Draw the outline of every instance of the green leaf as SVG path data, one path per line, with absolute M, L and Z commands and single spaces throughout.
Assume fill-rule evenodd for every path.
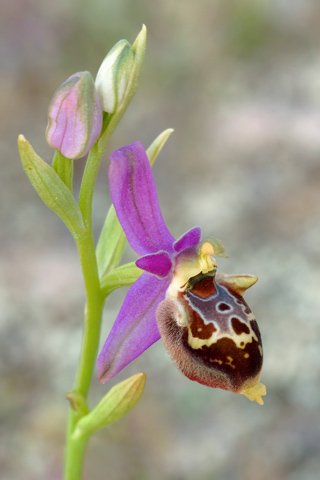
M 150 164 L 152 167 L 157 157 L 161 151 L 169 137 L 174 130 L 172 129 L 167 129 L 160 134 L 158 136 L 149 147 L 147 150 L 147 154 L 149 159 Z
M 131 286 L 141 275 L 144 272 L 136 266 L 134 262 L 132 262 L 121 266 L 113 270 L 102 277 L 101 282 L 101 289 L 104 297 L 108 296 L 111 292 L 121 287 L 127 286 Z
M 145 386 L 146 376 L 144 373 L 139 373 L 114 386 L 103 398 L 93 410 L 78 421 L 76 427 L 72 436 L 74 440 L 82 438 L 88 438 L 95 432 L 117 421 L 127 414 L 135 405 L 141 397 Z
M 66 185 L 70 190 L 72 194 L 73 188 L 73 179 L 74 161 L 64 156 L 59 150 L 55 150 L 55 153 L 53 159 L 52 167 L 56 172 L 61 179 Z
M 142 28 L 131 47 L 134 53 L 134 61 L 125 94 L 119 106 L 119 110 L 126 110 L 136 92 L 138 85 L 141 73 L 142 66 L 144 61 L 146 46 L 147 30 L 144 24 Z
M 107 274 L 113 269 L 117 267 L 121 260 L 126 242 L 126 238 L 121 226 L 117 218 L 113 205 L 110 208 L 100 235 L 96 250 L 98 267 L 100 278 L 106 277 Z M 173 129 L 167 129 L 156 138 L 147 150 L 147 154 L 151 165 L 153 164 L 173 131 Z
M 42 160 L 35 152 L 30 144 L 23 135 L 19 135 L 18 140 L 18 146 L 23 167 L 31 183 L 38 194 L 47 206 L 51 209 L 62 219 L 75 238 L 81 231 L 84 227 L 81 212 L 70 190 L 61 179 L 52 167 Z
M 121 260 L 126 243 L 126 237 L 116 215 L 113 205 L 109 209 L 97 246 L 96 251 L 97 261 L 100 278 L 108 272 L 117 267 Z

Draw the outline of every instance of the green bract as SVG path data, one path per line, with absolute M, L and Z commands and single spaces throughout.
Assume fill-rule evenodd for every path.
M 38 194 L 47 206 L 55 212 L 64 222 L 74 236 L 78 236 L 84 228 L 81 212 L 70 190 L 58 175 L 54 169 L 41 159 L 35 152 L 30 144 L 23 135 L 19 135 L 18 140 L 18 146 L 23 167 L 31 183 Z

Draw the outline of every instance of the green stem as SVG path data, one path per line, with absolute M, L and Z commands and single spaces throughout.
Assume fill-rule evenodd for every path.
M 86 302 L 84 320 L 84 327 L 80 359 L 75 381 L 74 390 L 86 400 L 88 395 L 98 350 L 103 308 L 105 297 L 102 293 L 98 271 L 92 227 L 92 201 L 94 188 L 102 157 L 106 146 L 104 142 L 104 148 L 99 148 L 99 142 L 96 142 L 88 157 L 80 189 L 79 204 L 85 227 L 85 233 L 74 237 L 76 242 L 82 269 L 86 292 Z M 72 435 L 81 414 L 70 406 L 69 413 L 66 439 L 65 460 L 65 469 L 64 480 L 81 480 L 85 450 L 88 439 L 74 439 Z M 112 126 L 107 127 L 105 134 L 106 140 L 109 138 L 117 123 L 113 122 Z
M 66 452 L 65 461 L 65 474 L 64 478 L 68 480 L 77 480 L 82 479 L 83 466 L 84 462 L 84 455 L 88 439 L 74 441 L 68 440 L 67 436 Z M 74 425 L 76 422 L 72 413 L 75 414 L 75 413 L 72 409 L 69 414 L 68 425 L 68 432 L 73 431 Z
M 78 241 L 78 249 L 85 283 L 87 302 L 85 307 L 83 339 L 79 365 L 75 382 L 75 390 L 80 393 L 86 398 L 88 394 L 99 344 L 99 340 L 101 323 L 102 312 L 104 303 L 104 298 L 101 292 L 100 283 L 96 259 L 94 242 L 92 233 L 88 233 L 86 237 Z
M 74 236 L 77 245 L 82 268 L 86 292 L 86 301 L 83 337 L 79 364 L 75 381 L 74 391 L 86 401 L 91 381 L 98 350 L 102 315 L 104 300 L 104 295 L 101 289 L 94 243 L 92 224 L 92 203 L 94 188 L 102 157 L 105 151 L 109 138 L 124 114 L 135 92 L 144 54 L 144 46 L 142 46 L 137 67 L 132 78 L 127 98 L 123 100 L 116 113 L 105 118 L 104 131 L 101 137 L 92 148 L 88 156 L 81 184 L 79 199 L 79 205 L 82 215 L 85 229 L 84 233 Z M 78 412 L 70 407 L 68 420 L 65 456 L 65 473 L 64 480 L 81 480 L 85 450 L 88 439 L 74 439 L 72 435 L 79 419 L 84 413 Z
M 87 234 L 77 240 L 77 245 L 82 268 L 86 291 L 87 302 L 85 309 L 84 328 L 80 359 L 74 386 L 74 391 L 82 395 L 84 399 L 87 399 L 88 394 L 98 350 L 101 322 L 104 302 L 104 298 L 101 291 L 96 259 L 94 242 L 92 232 L 87 230 Z M 82 439 L 73 439 L 72 435 L 77 422 L 81 415 L 70 406 L 68 422 L 66 444 L 65 469 L 65 480 L 78 480 L 82 479 L 83 458 L 87 441 Z

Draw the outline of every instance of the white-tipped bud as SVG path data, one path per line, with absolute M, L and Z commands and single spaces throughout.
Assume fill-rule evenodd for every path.
M 114 113 L 121 102 L 125 95 L 132 69 L 134 65 L 135 53 L 127 40 L 119 40 L 109 52 L 102 63 L 96 77 L 95 83 L 103 112 Z

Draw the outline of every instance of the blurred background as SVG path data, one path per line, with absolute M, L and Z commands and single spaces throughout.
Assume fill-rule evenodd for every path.
M 138 92 L 111 140 L 107 153 L 139 139 L 147 147 L 160 132 L 169 127 L 176 129 L 153 168 L 160 202 L 169 229 L 176 238 L 195 225 L 202 226 L 203 236 L 220 237 L 230 258 L 218 260 L 219 270 L 228 273 L 247 273 L 259 276 L 259 282 L 245 296 L 257 317 L 263 337 L 265 360 L 261 379 L 268 391 L 263 407 L 248 401 L 246 397 L 204 387 L 188 380 L 172 364 L 160 340 L 106 386 L 94 380 L 89 402 L 92 407 L 114 383 L 142 370 L 147 374 L 146 390 L 139 403 L 128 416 L 90 439 L 85 468 L 87 480 L 314 480 L 320 477 L 320 3 L 316 0 L 134 0 L 55 0 L 1 0 L 0 33 L 1 186 L 0 353 L 1 384 L 0 468 L 2 480 L 61 479 L 67 406 L 64 393 L 72 387 L 79 353 L 84 300 L 84 290 L 75 245 L 64 224 L 38 199 L 21 167 L 16 144 L 17 135 L 22 132 L 46 161 L 51 162 L 52 153 L 44 138 L 47 106 L 55 89 L 75 71 L 90 70 L 94 77 L 106 53 L 121 37 L 133 42 L 144 22 L 148 29 L 147 53 Z M 108 154 L 99 175 L 94 202 L 95 229 L 97 237 L 110 203 L 107 180 Z M 101 342 L 105 340 L 123 300 L 125 290 L 113 294 L 106 307 Z M 85 160 L 76 163 L 75 183 L 78 190 Z M 125 260 L 137 258 L 128 247 Z

